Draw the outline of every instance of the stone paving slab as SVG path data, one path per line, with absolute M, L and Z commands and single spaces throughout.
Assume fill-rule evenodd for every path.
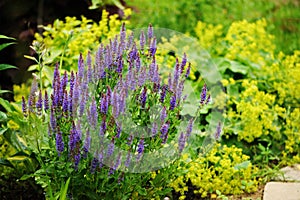
M 283 172 L 284 176 L 282 177 L 278 177 L 279 180 L 283 181 L 287 181 L 300 182 L 300 164 L 296 164 L 292 166 L 288 166 L 281 169 L 280 171 Z
M 264 191 L 263 200 L 300 200 L 300 183 L 294 182 L 295 183 L 287 182 L 270 182 L 266 184 Z

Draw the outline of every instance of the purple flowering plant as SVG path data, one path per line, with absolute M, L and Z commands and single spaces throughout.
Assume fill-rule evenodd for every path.
M 51 91 L 38 89 L 38 84 L 34 81 L 28 101 L 23 98 L 23 112 L 26 120 L 33 127 L 40 127 L 39 130 L 32 130 L 43 136 L 41 140 L 37 140 L 35 154 L 39 156 L 40 168 L 34 175 L 46 190 L 48 197 L 55 197 L 59 192 L 62 183 L 71 177 L 68 193 L 72 198 L 108 198 L 127 199 L 132 198 L 137 194 L 146 197 L 158 195 L 165 195 L 171 192 L 166 179 L 172 174 L 172 165 L 185 149 L 192 134 L 192 130 L 197 117 L 190 117 L 185 123 L 181 123 L 185 117 L 181 114 L 186 96 L 183 95 L 185 81 L 189 76 L 191 64 L 187 62 L 186 53 L 181 60 L 177 59 L 174 65 L 173 73 L 166 79 L 160 75 L 159 64 L 156 59 L 157 47 L 157 39 L 154 34 L 152 26 L 148 27 L 147 33 L 141 31 L 138 36 L 128 32 L 123 23 L 120 33 L 106 43 L 102 43 L 94 56 L 90 51 L 85 59 L 80 55 L 78 61 L 78 70 L 67 73 L 59 70 L 59 65 L 55 67 Z M 198 102 L 199 109 L 210 102 L 210 96 L 205 83 Z M 151 171 L 159 169 L 166 173 L 165 177 L 157 178 L 151 182 Z M 164 191 L 153 194 L 159 186 L 164 186 Z

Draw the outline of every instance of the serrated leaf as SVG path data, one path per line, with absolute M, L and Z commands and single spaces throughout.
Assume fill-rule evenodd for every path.
M 17 67 L 9 64 L 0 64 L 0 71 L 8 69 L 17 69 Z

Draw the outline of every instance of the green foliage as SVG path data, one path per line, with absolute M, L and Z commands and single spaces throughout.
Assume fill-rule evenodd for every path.
M 131 21 L 133 22 L 134 26 L 146 27 L 149 22 L 158 27 L 167 28 L 190 34 L 195 35 L 193 28 L 199 20 L 212 25 L 222 24 L 225 29 L 231 26 L 232 23 L 236 21 L 245 20 L 252 22 L 265 17 L 269 25 L 266 30 L 278 39 L 274 42 L 278 48 L 277 50 L 291 53 L 300 47 L 299 38 L 300 29 L 299 16 L 299 2 L 291 0 L 285 1 L 269 0 L 265 1 L 257 0 L 252 1 L 236 0 L 228 0 L 224 1 L 214 0 L 206 0 L 184 1 L 182 0 L 170 2 L 166 0 L 145 1 L 141 0 L 128 0 L 128 5 L 136 8 L 137 12 L 133 13 Z M 289 45 L 284 44 L 289 43 Z

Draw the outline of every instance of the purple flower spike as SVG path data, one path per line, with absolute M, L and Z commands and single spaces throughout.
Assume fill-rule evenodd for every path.
M 90 144 L 91 140 L 90 132 L 91 131 L 87 130 L 86 136 L 83 149 L 83 158 L 87 158 L 87 155 L 90 148 Z
M 126 49 L 130 49 L 132 47 L 134 38 L 134 34 L 132 31 L 128 38 Z
M 58 155 L 59 157 L 64 150 L 64 144 L 61 131 L 60 130 L 58 126 L 57 130 L 58 128 L 56 135 L 56 149 L 58 153 Z
M 191 63 L 189 63 L 188 67 L 187 67 L 185 76 L 186 78 L 190 75 Z
M 162 109 L 160 117 L 161 122 L 164 123 L 165 120 L 167 116 L 166 106 L 165 108 L 165 105 Z
M 181 64 L 180 68 L 181 66 L 181 74 L 183 72 L 185 65 L 186 67 L 187 60 L 186 53 L 184 53 Z
M 78 153 L 74 155 L 74 166 L 76 172 L 78 169 L 78 167 L 81 157 L 80 153 Z
M 113 167 L 114 171 L 115 169 L 116 171 L 121 163 L 121 155 L 123 154 L 119 153 L 114 166 Z
M 103 154 L 103 150 L 101 150 L 101 151 L 98 155 L 99 167 L 102 168 L 103 164 L 103 158 L 104 158 Z
M 150 46 L 149 51 L 150 55 L 153 56 L 155 55 L 157 49 L 156 44 L 156 38 L 154 37 Z
M 130 146 L 131 146 L 133 141 L 133 137 L 134 137 L 132 133 L 131 133 L 127 139 L 127 145 Z
M 145 107 L 147 96 L 147 89 L 148 88 L 144 87 L 140 97 L 140 101 L 142 108 L 146 108 Z
M 178 147 L 179 153 L 183 153 L 182 152 L 185 146 L 186 138 L 183 132 L 181 132 L 179 137 L 178 140 Z
M 219 140 L 221 136 L 222 128 L 221 122 L 218 122 L 217 129 L 216 127 L 215 135 L 214 136 L 216 140 Z
M 110 158 L 110 156 L 114 153 L 114 149 L 115 145 L 114 144 L 114 140 L 112 140 L 109 144 L 107 149 L 107 153 L 106 157 L 109 158 Z
M 137 71 L 139 71 L 141 67 L 141 62 L 139 53 L 137 53 L 137 58 L 136 56 L 135 64 Z
M 108 109 L 108 102 L 109 104 L 107 97 L 106 93 L 105 95 L 104 93 L 101 99 L 100 106 L 100 112 L 104 114 L 106 114 Z
M 50 115 L 50 125 L 53 132 L 56 130 L 56 120 L 54 112 L 55 112 L 53 108 L 51 108 Z
M 136 158 L 138 162 L 140 160 L 142 155 L 144 151 L 144 139 L 141 139 L 139 142 L 137 152 L 138 154 Z
M 211 95 L 209 94 L 205 102 L 206 105 L 211 102 Z
M 114 137 L 119 138 L 120 138 L 122 128 L 120 124 L 119 126 L 117 123 L 116 128 L 116 136 Z
M 129 61 L 132 63 L 135 59 L 136 61 L 137 55 L 138 57 L 138 52 L 136 47 L 136 43 L 133 43 L 132 49 L 131 50 L 128 55 L 129 55 Z
M 84 62 L 82 54 L 80 52 L 80 54 L 78 62 L 78 76 L 80 80 L 82 80 L 84 76 Z
M 74 73 L 75 72 L 71 71 L 70 82 L 70 92 L 68 93 L 73 94 L 73 92 L 75 84 L 75 78 Z
M 91 164 L 91 169 L 90 170 L 91 174 L 94 174 L 99 163 L 99 160 L 97 158 L 93 157 Z
M 59 68 L 59 64 L 57 63 L 56 63 L 54 71 L 53 83 L 53 87 L 52 85 L 53 89 L 55 89 L 55 85 L 57 80 L 60 80 Z
M 207 87 L 205 83 L 202 88 L 202 89 L 200 97 L 200 104 L 203 105 L 206 100 L 207 94 Z
M 106 119 L 104 118 L 103 117 L 101 122 L 99 134 L 101 136 L 104 136 L 106 129 Z
M 145 43 L 146 43 L 144 31 L 142 29 L 140 36 L 140 47 L 143 54 Z
M 179 63 L 178 58 L 176 58 L 176 62 L 174 71 L 173 84 L 173 89 L 176 90 L 178 82 L 179 82 L 179 78 L 181 73 L 181 69 Z
M 45 112 L 49 110 L 49 99 L 47 91 L 45 89 L 44 100 L 44 108 Z
M 176 92 L 176 99 L 180 100 L 181 98 L 184 87 L 184 80 L 181 80 L 179 84 L 178 85 Z
M 174 109 L 176 105 L 176 97 L 174 94 L 171 98 L 170 102 L 170 106 L 169 110 L 174 110 Z
M 138 87 L 139 85 L 141 88 L 142 84 L 143 86 L 146 80 L 146 67 L 142 67 L 138 77 Z
M 150 40 L 153 36 L 153 29 L 152 24 L 149 24 L 148 31 L 148 37 Z
M 22 96 L 22 108 L 23 114 L 26 118 L 28 116 L 27 113 L 27 109 L 26 102 L 24 96 Z
M 28 102 L 28 107 L 30 112 L 34 112 L 34 108 L 36 105 L 36 92 L 38 89 L 38 84 L 36 79 L 34 76 L 32 83 L 30 92 Z
M 65 91 L 63 97 L 63 112 L 66 113 L 68 112 L 69 104 L 68 98 L 68 94 L 66 90 Z
M 110 104 L 111 99 L 112 95 L 112 91 L 109 85 L 107 85 L 107 92 L 106 90 L 107 100 L 108 104 Z
M 194 120 L 192 117 L 189 121 L 187 128 L 186 133 L 187 138 L 189 138 L 191 134 L 193 127 Z
M 160 95 L 160 99 L 158 100 L 162 103 L 163 103 L 165 99 L 166 93 L 168 86 L 167 85 L 163 85 L 161 88 Z
M 84 112 L 86 104 L 86 95 L 87 91 L 82 91 L 80 105 L 79 106 L 79 110 L 80 116 L 82 116 Z
M 39 115 L 41 114 L 43 102 L 42 97 L 42 93 L 40 89 L 38 96 L 38 99 L 36 103 L 36 107 Z
M 87 64 L 88 68 L 87 73 L 88 83 L 90 83 L 93 81 L 92 77 L 93 79 L 92 74 L 93 74 L 92 67 L 92 62 L 91 53 L 92 52 L 88 51 L 87 60 Z
M 171 74 L 169 74 L 168 79 L 168 89 L 171 91 L 173 91 L 173 86 L 172 88 L 173 83 L 172 85 L 172 79 Z
M 120 46 L 122 46 L 123 51 L 125 47 L 126 33 L 125 23 L 122 23 L 122 25 L 120 33 Z
M 129 167 L 131 160 L 131 154 L 130 150 L 129 150 L 126 156 L 126 158 L 125 163 L 124 163 L 126 167 Z
M 79 150 L 77 147 L 77 145 L 80 141 L 80 135 L 79 135 L 74 122 L 73 122 L 69 137 L 69 148 L 71 155 L 75 156 L 75 154 L 77 154 Z
M 93 97 L 90 107 L 90 115 L 88 117 L 90 123 L 93 130 L 96 129 L 98 119 L 98 115 L 96 102 L 94 98 Z
M 118 63 L 116 71 L 118 74 L 121 74 L 123 69 L 124 62 L 121 56 L 118 60 Z
M 164 139 L 162 140 L 164 141 L 167 136 L 168 131 L 169 127 L 169 123 L 164 123 L 166 124 L 163 124 L 160 130 L 161 134 L 160 138 Z
M 155 137 L 157 133 L 157 127 L 158 129 L 157 124 L 155 121 L 152 125 L 151 131 L 152 135 L 152 137 Z

